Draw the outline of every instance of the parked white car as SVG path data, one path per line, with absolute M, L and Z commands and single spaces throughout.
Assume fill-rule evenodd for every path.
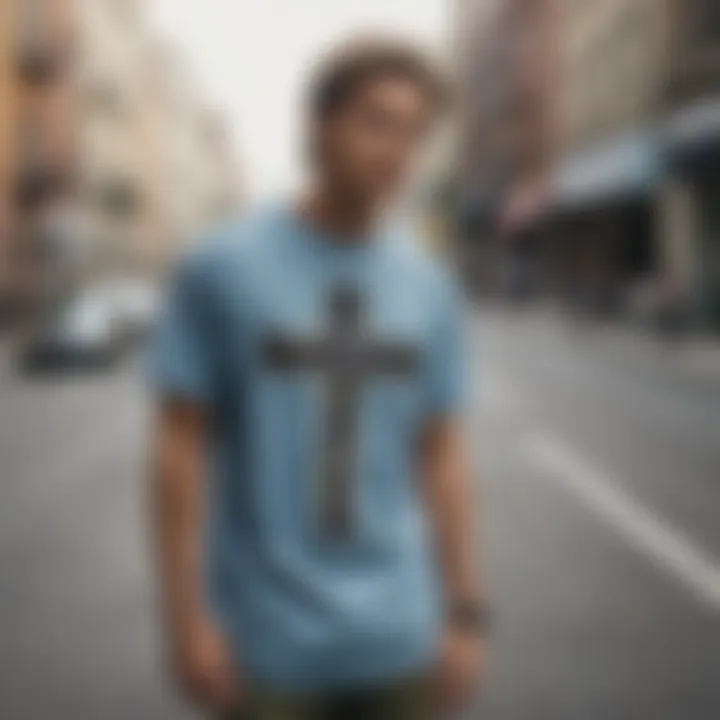
M 107 287 L 105 291 L 116 315 L 120 331 L 125 339 L 129 341 L 144 337 L 154 326 L 157 320 L 160 305 L 158 292 L 152 285 L 140 280 L 129 279 L 116 281 Z
M 28 370 L 38 370 L 58 368 L 83 368 L 107 366 L 119 357 L 123 344 L 117 312 L 113 304 L 105 294 L 96 290 L 84 291 L 54 317 L 45 322 L 27 344 L 22 355 L 22 366 Z

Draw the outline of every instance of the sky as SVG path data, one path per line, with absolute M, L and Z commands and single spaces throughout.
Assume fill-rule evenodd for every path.
M 301 175 L 298 136 L 300 121 L 298 110 L 305 74 L 322 49 L 355 32 L 376 29 L 401 33 L 435 47 L 442 47 L 448 26 L 449 0 L 150 0 L 150 19 L 163 35 L 180 45 L 209 102 L 227 115 L 251 196 L 264 197 L 293 187 Z

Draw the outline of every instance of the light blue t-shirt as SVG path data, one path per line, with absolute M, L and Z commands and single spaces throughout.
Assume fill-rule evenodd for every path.
M 383 235 L 359 239 L 327 238 L 313 231 L 289 208 L 260 213 L 211 237 L 181 265 L 171 288 L 168 306 L 153 351 L 153 377 L 160 394 L 194 398 L 210 408 L 212 435 L 208 457 L 211 494 L 208 547 L 208 584 L 217 614 L 236 651 L 244 674 L 254 680 L 286 687 L 315 689 L 378 681 L 422 670 L 434 661 L 441 627 L 440 586 L 421 498 L 416 464 L 419 433 L 429 417 L 456 411 L 462 376 L 457 295 L 444 273 L 415 246 Z

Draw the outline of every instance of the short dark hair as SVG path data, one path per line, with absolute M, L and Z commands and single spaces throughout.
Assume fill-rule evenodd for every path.
M 344 43 L 328 54 L 318 66 L 311 81 L 308 94 L 308 110 L 313 117 L 322 118 L 345 106 L 366 83 L 383 78 L 399 78 L 415 84 L 426 96 L 432 109 L 437 112 L 442 109 L 448 98 L 448 88 L 445 77 L 426 52 L 404 40 L 373 36 L 362 36 Z

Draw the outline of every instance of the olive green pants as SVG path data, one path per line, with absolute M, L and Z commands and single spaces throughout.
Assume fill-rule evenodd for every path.
M 375 688 L 329 695 L 306 693 L 297 693 L 257 689 L 249 693 L 246 707 L 225 720 L 432 720 L 430 688 L 426 681 L 412 680 Z

